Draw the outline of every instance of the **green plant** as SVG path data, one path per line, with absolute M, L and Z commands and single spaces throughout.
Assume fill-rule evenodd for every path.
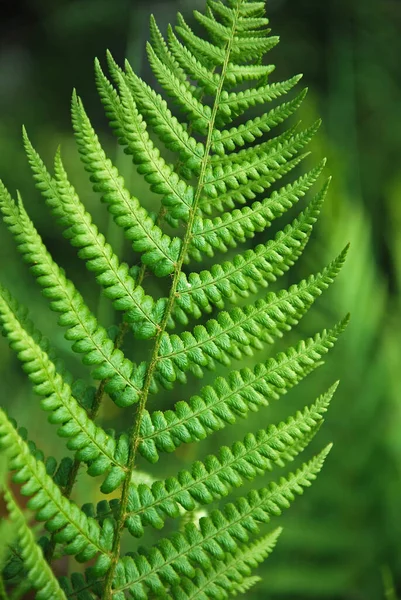
M 253 536 L 316 479 L 330 446 L 295 471 L 199 518 L 198 509 L 218 501 L 257 476 L 295 459 L 317 433 L 336 386 L 286 421 L 251 434 L 164 480 L 145 479 L 135 468 L 140 457 L 153 464 L 165 453 L 201 439 L 268 405 L 314 370 L 343 330 L 348 319 L 248 369 L 244 361 L 295 326 L 317 298 L 335 279 L 344 261 L 346 249 L 322 271 L 278 292 L 259 293 L 292 266 L 305 248 L 328 188 L 327 182 L 302 213 L 269 240 L 237 255 L 231 251 L 267 228 L 297 202 L 317 181 L 325 162 L 265 196 L 265 192 L 298 166 L 306 154 L 303 150 L 318 128 L 318 123 L 300 132 L 294 126 L 265 141 L 264 135 L 291 117 L 302 102 L 305 92 L 244 123 L 235 122 L 252 107 L 278 99 L 292 89 L 301 77 L 269 84 L 272 67 L 261 60 L 279 41 L 268 32 L 263 3 L 231 0 L 225 4 L 210 0 L 205 14 L 194 13 L 211 40 L 196 36 L 180 14 L 176 31 L 169 27 L 167 44 L 152 19 L 149 62 L 161 86 L 186 116 L 186 124 L 173 115 L 165 101 L 126 65 L 124 72 L 108 54 L 111 83 L 95 63 L 97 87 L 113 130 L 154 193 L 162 197 L 159 215 L 151 214 L 125 187 L 124 181 L 105 154 L 78 95 L 72 94 L 72 117 L 79 153 L 94 187 L 141 260 L 134 268 L 120 261 L 94 223 L 69 180 L 58 150 L 51 176 L 24 131 L 24 144 L 36 183 L 72 245 L 122 317 L 120 328 L 105 329 L 47 250 L 18 196 L 15 201 L 1 183 L 0 208 L 20 251 L 66 331 L 65 335 L 99 384 L 97 388 L 74 378 L 8 290 L 1 288 L 0 317 L 3 329 L 41 399 L 41 405 L 74 455 L 74 460 L 46 458 L 1 410 L 0 415 L 0 443 L 24 495 L 31 496 L 28 505 L 50 533 L 39 540 L 47 563 L 67 553 L 81 563 L 91 562 L 86 571 L 58 580 L 47 567 L 10 490 L 5 493 L 11 520 L 16 523 L 20 561 L 38 598 L 121 599 L 125 597 L 222 598 L 246 591 L 259 580 L 250 573 L 273 550 L 279 529 L 251 542 Z M 242 370 L 228 370 L 187 402 L 178 402 L 173 410 L 149 412 L 148 397 L 186 382 L 188 373 L 202 379 L 205 370 L 228 367 L 242 359 Z M 119 499 L 78 507 L 70 498 L 80 464 L 86 464 L 89 476 L 102 476 L 101 492 L 107 494 L 121 488 Z M 136 407 L 133 425 L 117 437 L 94 422 L 105 394 L 120 408 Z M 160 530 L 168 519 L 180 519 L 183 529 L 160 537 L 157 543 L 124 556 L 120 548 L 124 532 L 141 539 L 147 526 Z M 136 365 L 122 350 L 128 334 L 150 354 L 148 359 Z M 167 295 L 156 300 L 146 291 L 150 278 L 165 278 L 169 285 Z M 198 272 L 192 264 L 230 250 L 230 259 Z M 168 164 L 148 133 L 148 127 L 179 160 L 174 166 Z M 14 597 L 26 590 L 26 581 L 21 574 Z M 258 293 L 259 297 L 248 305 L 242 300 Z

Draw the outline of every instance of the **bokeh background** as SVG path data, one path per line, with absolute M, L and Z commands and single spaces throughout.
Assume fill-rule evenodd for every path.
M 161 476 L 174 471 L 250 430 L 283 418 L 311 401 L 337 379 L 342 380 L 325 423 L 313 445 L 316 450 L 332 440 L 336 444 L 320 478 L 277 523 L 285 527 L 277 549 L 260 570 L 263 581 L 249 593 L 248 598 L 278 600 L 292 599 L 369 600 L 401 598 L 401 332 L 400 301 L 401 269 L 401 115 L 401 4 L 400 0 L 269 0 L 267 7 L 273 30 L 281 36 L 281 43 L 268 58 L 278 66 L 273 77 L 282 79 L 301 72 L 310 91 L 299 114 L 306 126 L 321 116 L 324 122 L 312 145 L 311 166 L 326 155 L 329 159 L 327 172 L 334 176 L 329 197 L 304 258 L 280 286 L 323 267 L 350 240 L 351 250 L 347 265 L 333 288 L 319 300 L 296 333 L 285 339 L 285 345 L 333 324 L 350 310 L 352 318 L 349 328 L 323 366 L 295 390 L 251 421 L 239 423 L 234 432 L 228 430 L 161 462 L 153 473 Z M 63 266 L 105 324 L 111 325 L 115 317 L 75 254 L 64 240 L 33 184 L 21 144 L 21 123 L 25 124 L 35 146 L 49 164 L 59 143 L 72 179 L 97 223 L 127 260 L 135 261 L 89 186 L 75 148 L 69 120 L 69 105 L 72 88 L 76 86 L 108 151 L 117 162 L 134 194 L 152 206 L 147 187 L 118 147 L 109 130 L 93 82 L 93 57 L 103 60 L 108 47 L 120 63 L 125 55 L 144 77 L 150 77 L 144 52 L 149 14 L 153 12 L 163 30 L 179 9 L 189 18 L 193 8 L 203 9 L 204 0 L 27 0 L 23 2 L 1 3 L 0 46 L 0 176 L 11 190 L 18 188 L 50 251 Z M 61 456 L 63 452 L 15 358 L 3 337 L 0 341 L 0 378 L 3 403 L 47 455 Z M 5 226 L 0 227 L 1 279 L 29 307 L 39 327 L 48 335 L 78 378 L 86 374 L 75 360 L 27 269 L 20 261 Z M 100 501 L 95 482 L 81 472 L 74 498 L 79 502 Z M 186 387 L 154 400 L 154 407 L 165 407 L 192 394 L 200 385 L 194 380 Z M 105 426 L 121 429 L 128 422 L 106 401 L 101 417 Z M 126 550 L 136 548 L 133 540 L 126 540 Z

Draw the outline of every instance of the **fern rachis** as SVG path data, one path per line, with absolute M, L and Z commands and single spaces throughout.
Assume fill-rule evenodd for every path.
M 273 67 L 262 64 L 263 57 L 279 40 L 268 31 L 263 3 L 238 0 L 210 1 L 205 14 L 193 13 L 206 32 L 203 38 L 195 34 L 180 14 L 175 32 L 171 27 L 165 40 L 152 17 L 147 57 L 168 100 L 148 86 L 126 63 L 124 71 L 108 53 L 111 82 L 96 60 L 96 84 L 112 128 L 153 192 L 161 197 L 158 217 L 151 215 L 131 192 L 104 150 L 76 91 L 72 99 L 72 120 L 79 154 L 92 182 L 114 220 L 139 256 L 142 266 L 133 268 L 121 261 L 93 221 L 69 179 L 58 150 L 51 175 L 24 130 L 24 144 L 37 186 L 77 253 L 122 317 L 119 332 L 115 338 L 101 325 L 71 281 L 48 253 L 20 198 L 14 200 L 2 183 L 0 187 L 0 207 L 18 248 L 59 319 L 72 348 L 91 369 L 99 388 L 77 383 L 23 309 L 5 288 L 0 288 L 0 322 L 41 400 L 41 405 L 74 455 L 75 461 L 46 459 L 1 410 L 0 414 L 0 444 L 37 520 L 51 533 L 42 540 L 44 556 L 9 490 L 5 492 L 11 520 L 16 524 L 22 562 L 38 598 L 96 598 L 120 600 L 126 597 L 223 598 L 245 592 L 259 580 L 251 572 L 274 548 L 279 530 L 254 542 L 251 538 L 314 480 L 322 466 L 330 446 L 289 475 L 227 503 L 223 499 L 246 482 L 296 459 L 317 433 L 336 386 L 288 420 L 250 434 L 163 480 L 142 480 L 136 467 L 139 456 L 151 463 L 182 445 L 199 441 L 283 395 L 316 368 L 346 326 L 346 320 L 248 369 L 231 364 L 271 344 L 299 322 L 319 295 L 334 281 L 345 259 L 346 249 L 321 272 L 285 289 L 253 299 L 259 289 L 276 281 L 303 253 L 327 192 L 328 182 L 301 213 L 271 239 L 200 272 L 193 263 L 243 244 L 289 210 L 316 184 L 325 163 L 268 193 L 281 178 L 287 177 L 305 155 L 301 154 L 318 128 L 318 123 L 298 133 L 293 127 L 267 140 L 264 136 L 291 116 L 305 97 L 305 91 L 282 103 L 301 77 L 270 84 Z M 186 401 L 177 402 L 173 410 L 149 412 L 150 397 L 187 381 L 188 373 L 200 377 L 218 364 L 231 369 Z M 124 532 L 141 539 L 147 526 L 162 529 L 167 519 L 182 519 L 219 499 L 223 504 L 147 549 L 121 556 L 121 540 Z M 100 491 L 105 494 L 118 490 L 119 498 L 79 508 L 70 498 L 80 463 L 86 465 L 89 476 L 104 476 Z M 105 393 L 122 409 L 136 404 L 135 423 L 116 438 L 94 422 Z M 58 582 L 50 567 L 56 548 L 84 563 L 97 557 L 84 576 L 77 573 Z M 130 334 L 137 344 L 150 339 L 151 349 L 148 358 L 136 365 L 124 352 L 124 338 Z M 170 278 L 168 296 L 155 299 L 147 290 L 147 276 Z M 249 108 L 279 101 L 278 105 L 246 123 L 234 124 Z M 168 164 L 150 132 L 179 159 L 175 165 Z M 175 236 L 167 234 L 164 223 L 180 228 Z M 173 117 L 171 99 L 180 110 L 181 117 Z M 31 552 L 38 558 L 36 566 L 28 556 Z M 248 305 L 240 305 L 241 298 L 250 298 Z

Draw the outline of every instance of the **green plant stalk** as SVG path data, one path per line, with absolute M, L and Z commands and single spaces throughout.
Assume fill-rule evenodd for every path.
M 222 68 L 219 85 L 216 94 L 210 120 L 206 145 L 193 204 L 189 217 L 180 255 L 176 265 L 173 280 L 165 313 L 156 338 L 137 412 L 135 421 L 130 438 L 130 453 L 127 476 L 124 481 L 120 502 L 120 512 L 112 550 L 112 561 L 106 576 L 103 596 L 103 600 L 112 600 L 112 585 L 116 566 L 119 559 L 122 534 L 126 516 L 132 475 L 135 468 L 135 461 L 140 438 L 139 438 L 142 415 L 147 403 L 148 396 L 155 368 L 158 361 L 158 357 L 162 336 L 165 330 L 176 299 L 177 288 L 182 267 L 192 235 L 192 229 L 197 207 L 203 187 L 207 164 L 212 142 L 212 135 L 219 105 L 220 98 L 230 57 L 232 42 L 239 14 L 239 7 L 243 0 L 239 0 L 232 26 L 232 35 L 227 43 L 225 60 Z

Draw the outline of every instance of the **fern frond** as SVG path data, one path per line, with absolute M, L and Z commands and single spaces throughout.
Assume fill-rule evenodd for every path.
M 163 195 L 162 202 L 170 210 L 173 217 L 187 219 L 193 202 L 193 188 L 187 185 L 162 158 L 159 151 L 151 141 L 146 131 L 146 125 L 137 109 L 130 92 L 124 80 L 120 81 L 120 92 L 122 101 L 124 120 L 122 125 L 126 137 L 127 151 L 133 155 L 134 162 L 139 165 L 139 172 L 144 174 L 146 179 L 151 185 L 151 190 Z
M 269 159 L 273 158 L 277 155 L 283 156 L 288 159 L 301 150 L 309 143 L 320 125 L 320 121 L 318 121 L 311 127 L 306 129 L 298 133 L 298 124 L 288 129 L 279 135 L 259 144 L 255 144 L 247 148 L 234 153 L 230 153 L 222 157 L 217 155 L 213 156 L 211 160 L 212 168 L 228 166 L 232 168 L 237 168 L 243 163 L 248 163 L 252 165 L 255 160 L 255 168 L 258 169 L 258 162 L 265 156 Z M 269 168 L 272 169 L 272 164 Z
M 227 192 L 219 194 L 217 198 L 210 199 L 205 195 L 199 203 L 199 208 L 202 214 L 205 218 L 216 213 L 223 213 L 224 218 L 228 208 L 233 210 L 237 204 L 246 204 L 249 200 L 253 200 L 259 194 L 263 193 L 268 189 L 276 182 L 280 180 L 298 166 L 310 153 L 306 152 L 290 160 L 285 162 L 275 168 L 268 169 L 264 175 L 259 175 L 257 179 L 244 179 L 244 183 L 240 183 L 235 189 L 227 189 Z M 200 252 L 191 247 L 191 256 L 198 261 L 202 260 L 202 256 Z
M 119 175 L 118 171 L 106 156 L 101 146 L 98 138 L 85 111 L 81 100 L 73 94 L 72 117 L 77 142 L 81 157 L 87 171 L 91 174 L 91 178 L 94 183 L 94 190 L 100 192 L 102 199 L 107 205 L 117 225 L 123 228 L 126 237 L 132 244 L 134 250 L 142 253 L 142 262 L 154 271 L 157 276 L 165 276 L 174 270 L 182 242 L 177 238 L 172 239 L 167 235 L 155 224 L 153 219 L 140 204 L 137 198 L 131 196 L 125 186 L 123 178 Z
M 228 189 L 233 189 L 238 196 L 238 185 L 245 185 L 245 192 L 250 181 L 259 183 L 260 178 L 267 175 L 273 170 L 278 169 L 299 152 L 310 142 L 320 125 L 319 121 L 311 127 L 294 135 L 285 134 L 258 146 L 249 148 L 241 151 L 230 161 L 230 156 L 225 160 L 220 160 L 216 163 L 212 162 L 206 173 L 205 179 L 206 184 L 203 192 L 213 198 L 222 193 L 226 193 Z
M 252 32 L 252 35 L 259 35 L 263 36 L 266 35 L 267 31 L 265 28 L 269 23 L 269 19 L 261 16 L 259 17 L 249 17 L 239 17 L 237 25 L 237 29 L 239 34 L 248 35 L 249 32 Z
M 109 471 L 113 466 L 113 474 L 117 480 L 116 487 L 120 484 L 125 475 L 128 452 L 127 441 L 125 437 L 120 438 L 119 444 L 91 420 L 87 413 L 74 397 L 70 386 L 72 378 L 57 360 L 53 362 L 50 357 L 54 355 L 47 341 L 33 325 L 27 317 L 27 311 L 20 308 L 8 292 L 0 287 L 0 323 L 10 342 L 10 346 L 15 350 L 33 384 L 36 394 L 46 397 L 40 403 L 45 411 L 50 412 L 49 421 L 60 426 L 57 433 L 62 437 L 68 439 L 67 447 L 75 453 L 77 459 L 90 465 L 88 472 L 93 475 L 99 475 Z
M 335 343 L 349 321 L 345 319 L 334 328 L 299 343 L 288 351 L 257 365 L 254 369 L 246 369 L 231 372 L 227 378 L 219 377 L 213 385 L 203 388 L 198 396 L 193 396 L 188 403 L 182 401 L 176 404 L 175 410 L 149 412 L 145 410 L 141 424 L 141 439 L 138 449 L 142 456 L 152 463 L 158 461 L 160 452 L 172 452 L 184 443 L 192 443 L 204 439 L 213 432 L 218 431 L 235 422 L 237 418 L 246 418 L 249 411 L 255 412 L 268 405 L 270 400 L 276 399 L 296 384 L 314 368 L 319 366 L 322 357 Z
M 162 384 L 168 386 L 178 378 L 182 379 L 183 374 L 189 370 L 197 377 L 203 377 L 203 368 L 215 370 L 215 361 L 226 366 L 231 365 L 231 358 L 238 359 L 245 355 L 252 355 L 252 348 L 261 349 L 264 343 L 272 344 L 275 337 L 280 337 L 300 320 L 316 299 L 336 278 L 345 260 L 348 249 L 347 246 L 340 255 L 326 268 L 320 273 L 277 293 L 269 293 L 265 298 L 243 308 L 234 308 L 227 312 L 220 312 L 215 319 L 208 320 L 205 326 L 199 325 L 194 328 L 193 333 L 188 332 L 178 335 L 164 333 L 161 340 L 159 358 L 156 368 L 156 373 Z
M 232 504 L 227 504 L 222 511 L 215 510 L 210 517 L 201 518 L 199 528 L 194 525 L 187 525 L 183 533 L 177 533 L 160 541 L 150 551 L 122 558 L 116 568 L 114 583 L 114 593 L 118 594 L 128 590 L 135 599 L 146 598 L 146 589 L 157 595 L 165 595 L 165 587 L 178 583 L 181 576 L 195 576 L 194 564 L 200 565 L 202 570 L 211 566 L 211 559 L 224 562 L 227 552 L 234 552 L 240 544 L 248 542 L 250 536 L 259 532 L 259 523 L 268 523 L 272 517 L 280 514 L 294 499 L 296 494 L 302 494 L 305 487 L 309 487 L 320 471 L 332 446 L 328 446 L 318 455 L 294 473 L 289 474 L 287 478 L 281 478 L 278 483 L 271 483 L 269 487 L 251 491 L 246 497 L 242 497 Z M 118 599 L 123 597 L 116 595 Z
M 222 18 L 222 21 L 229 24 L 233 22 L 235 18 L 235 14 L 233 13 L 233 9 L 226 5 L 221 2 L 213 0 L 207 0 L 207 7 L 211 9 L 212 12 Z
M 194 88 L 189 83 L 185 83 L 176 77 L 175 72 L 170 71 L 166 65 L 158 58 L 151 45 L 148 44 L 147 49 L 150 64 L 155 75 L 160 84 L 166 92 L 190 119 L 193 129 L 200 133 L 205 133 L 211 116 L 211 110 L 209 106 L 204 104 L 198 99 Z
M 38 187 L 42 192 L 48 204 L 63 226 L 67 228 L 63 236 L 70 240 L 72 245 L 81 249 L 78 253 L 79 257 L 86 261 L 87 268 L 95 273 L 97 282 L 104 288 L 104 294 L 113 301 L 114 309 L 125 311 L 124 320 L 130 324 L 135 335 L 140 339 L 154 336 L 163 315 L 164 307 L 162 302 L 156 303 L 151 297 L 146 295 L 142 287 L 136 285 L 135 281 L 131 276 L 129 266 L 125 263 L 121 263 L 104 237 L 93 223 L 91 218 L 69 181 L 61 160 L 60 151 L 58 151 L 55 160 L 55 179 L 51 177 L 25 134 L 25 145 Z
M 18 249 L 27 263 L 32 265 L 31 270 L 43 290 L 43 294 L 49 299 L 51 309 L 60 314 L 59 324 L 68 328 L 65 338 L 74 342 L 72 348 L 76 352 L 83 354 L 83 363 L 96 367 L 92 375 L 98 379 L 109 379 L 106 385 L 107 390 L 119 406 L 126 406 L 138 401 L 144 376 L 144 366 L 136 368 L 119 350 L 114 348 L 114 344 L 103 327 L 101 327 L 70 280 L 66 278 L 63 271 L 52 259 L 26 212 L 20 198 L 17 206 L 4 186 L 0 181 L 0 206 L 6 224 L 15 238 Z
M 181 13 L 178 13 L 177 18 L 179 24 L 175 28 L 182 38 L 199 61 L 207 67 L 214 67 L 223 65 L 226 57 L 226 54 L 224 49 L 213 44 L 195 35 L 192 30 L 185 21 Z
M 265 11 L 265 6 L 264 2 L 251 2 L 243 3 L 239 5 L 230 7 L 223 3 L 215 0 L 208 0 L 207 3 L 210 8 L 226 22 L 233 23 L 236 16 L 235 9 L 237 9 L 240 16 L 237 19 L 237 23 L 253 22 L 254 19 L 260 18 L 259 15 L 264 15 Z M 268 19 L 264 19 L 264 24 L 268 25 Z
M 253 80 L 257 80 L 263 77 L 266 77 L 274 71 L 275 67 L 274 65 L 237 65 L 233 63 L 228 65 L 226 74 L 225 85 L 236 86 L 246 81 Z
M 194 223 L 194 232 L 188 252 L 189 256 L 199 260 L 199 252 L 213 257 L 216 250 L 226 252 L 228 247 L 236 247 L 238 243 L 243 243 L 248 239 L 254 237 L 256 232 L 265 230 L 277 218 L 283 214 L 295 204 L 313 185 L 317 180 L 325 163 L 322 163 L 309 172 L 271 194 L 271 196 L 261 201 L 256 201 L 250 206 L 246 206 L 241 209 L 237 209 L 212 219 L 197 217 Z M 326 195 L 329 180 L 320 194 Z
M 16 472 L 13 477 L 14 481 L 23 485 L 21 491 L 24 495 L 31 496 L 27 506 L 33 510 L 38 521 L 44 521 L 47 529 L 54 533 L 56 541 L 65 545 L 65 553 L 75 555 L 80 562 L 86 562 L 101 552 L 101 561 L 97 564 L 100 570 L 107 569 L 109 565 L 108 553 L 111 549 L 113 538 L 113 528 L 108 520 L 101 529 L 96 521 L 88 518 L 77 506 L 63 496 L 59 488 L 47 474 L 45 464 L 33 457 L 26 442 L 22 439 L 10 422 L 4 412 L 0 408 L 0 445 L 9 460 L 9 468 Z
M 231 41 L 232 35 L 232 28 L 226 26 L 221 23 L 212 17 L 203 14 L 196 10 L 193 13 L 196 20 L 207 30 L 209 34 L 212 39 L 218 40 L 217 44 L 220 46 L 224 46 L 227 42 Z
M 250 1 L 246 1 L 248 2 L 243 2 L 238 5 L 239 14 L 243 17 L 253 17 L 258 16 L 265 13 L 265 2 Z
M 194 272 L 187 275 L 182 272 L 177 288 L 178 295 L 172 315 L 182 324 L 187 325 L 189 316 L 199 318 L 203 312 L 210 313 L 213 306 L 223 309 L 227 301 L 231 303 L 235 302 L 237 296 L 246 297 L 257 291 L 258 287 L 266 287 L 290 268 L 302 253 L 309 239 L 313 226 L 316 221 L 326 194 L 327 186 L 314 199 L 307 208 L 289 225 L 275 235 L 274 239 L 236 256 L 230 261 L 213 265 L 209 271 Z
M 162 158 L 159 150 L 155 147 L 148 134 L 146 124 L 142 116 L 139 112 L 125 80 L 121 76 L 120 85 L 121 109 L 116 114 L 117 131 L 120 137 L 120 141 L 126 148 L 127 153 L 132 155 L 134 163 L 138 165 L 138 170 L 151 185 L 151 190 L 161 195 L 163 204 L 168 208 L 174 218 L 181 218 L 186 219 L 193 202 L 193 188 L 187 185 Z
M 253 576 L 251 577 L 245 578 L 242 583 L 238 584 L 235 586 L 232 594 L 233 596 L 237 596 L 239 594 L 244 594 L 247 592 L 258 583 L 262 581 L 262 578 L 258 576 Z
M 244 153 L 243 157 L 216 161 L 212 161 L 207 172 L 207 183 L 200 202 L 200 208 L 203 214 L 212 214 L 213 210 L 223 212 L 225 204 L 234 209 L 235 203 L 244 204 L 269 188 L 300 163 L 307 154 L 306 153 L 296 156 L 311 140 L 319 124 L 316 125 L 300 133 L 292 136 L 294 129 L 258 146 L 239 152 L 239 154 Z M 325 160 L 317 168 L 322 170 Z
M 251 107 L 275 100 L 288 93 L 300 80 L 302 76 L 298 75 L 285 81 L 266 85 L 259 88 L 251 88 L 244 91 L 228 93 L 223 93 L 221 102 L 219 106 L 218 120 L 217 122 L 218 126 L 226 125 L 243 114 Z
M 253 33 L 252 35 L 234 37 L 234 42 L 232 48 L 232 52 L 233 56 L 243 61 L 245 55 L 247 60 L 259 59 L 266 53 L 275 47 L 279 42 L 279 37 L 277 36 L 259 37 Z
M 27 577 L 32 586 L 37 592 L 36 596 L 37 600 L 66 600 L 66 597 L 50 567 L 44 557 L 41 549 L 35 542 L 35 538 L 13 496 L 10 490 L 6 489 L 4 492 L 4 497 L 10 520 L 17 527 L 17 536 L 20 546 L 20 551 L 27 573 Z
M 256 117 L 239 126 L 224 130 L 214 129 L 212 136 L 213 140 L 212 145 L 212 150 L 218 155 L 224 158 L 225 154 L 225 150 L 232 152 L 238 147 L 242 147 L 247 143 L 253 143 L 256 138 L 260 137 L 269 132 L 276 126 L 280 124 L 290 117 L 300 106 L 306 95 L 307 91 L 306 88 L 295 98 L 272 109 L 261 117 Z
M 211 71 L 200 63 L 190 50 L 183 45 L 175 35 L 171 25 L 168 30 L 168 39 L 170 48 L 172 53 L 183 69 L 190 78 L 196 80 L 198 84 L 204 88 L 205 94 L 211 94 L 216 93 L 220 82 L 220 78 L 219 74 Z
M 255 365 L 225 372 L 186 401 L 178 401 L 171 410 L 149 412 L 149 395 L 185 382 L 189 373 L 201 378 L 206 371 L 252 355 L 296 325 L 340 271 L 348 248 L 323 270 L 285 289 L 250 298 L 286 272 L 303 253 L 328 189 L 328 181 L 292 222 L 254 248 L 244 249 L 221 264 L 206 265 L 198 272 L 183 265 L 236 247 L 262 232 L 307 194 L 319 177 L 325 163 L 282 182 L 307 155 L 306 149 L 320 122 L 301 130 L 293 123 L 267 138 L 262 137 L 294 114 L 307 92 L 291 93 L 301 76 L 274 82 L 269 78 L 274 69 L 264 57 L 279 40 L 270 34 L 263 2 L 206 0 L 206 11 L 194 13 L 206 37 L 194 32 L 179 13 L 176 28 L 168 28 L 165 40 L 152 16 L 148 60 L 163 93 L 157 93 L 126 64 L 123 70 L 107 52 L 109 79 L 95 61 L 95 82 L 111 128 L 152 192 L 159 196 L 159 205 L 150 213 L 128 189 L 116 166 L 108 159 L 79 96 L 73 92 L 71 114 L 79 155 L 92 183 L 115 222 L 139 256 L 140 266 L 122 262 L 92 219 L 64 167 L 59 149 L 50 173 L 24 132 L 24 144 L 36 183 L 53 215 L 112 305 L 121 315 L 121 323 L 105 330 L 61 267 L 53 260 L 19 198 L 16 203 L 0 182 L 0 209 L 18 247 L 73 347 L 100 385 L 74 379 L 13 297 L 0 286 L 0 326 L 22 363 L 49 417 L 74 457 L 49 458 L 0 409 L 0 445 L 37 518 L 51 532 L 36 544 L 11 496 L 7 501 L 28 555 L 17 558 L 16 600 L 32 585 L 22 579 L 27 568 L 41 599 L 124 600 L 127 595 L 137 600 L 158 598 L 218 600 L 245 593 L 260 579 L 251 572 L 273 550 L 279 531 L 252 544 L 252 536 L 312 484 L 330 449 L 330 445 L 295 472 L 238 498 L 232 505 L 223 502 L 236 488 L 296 459 L 318 432 L 336 385 L 310 405 L 276 425 L 265 422 L 263 427 L 162 479 L 137 469 L 138 454 L 151 463 L 186 444 L 197 442 L 275 401 L 316 369 L 347 325 L 348 319 Z M 81 463 L 85 463 L 89 475 L 103 477 L 99 492 L 110 493 L 122 487 L 118 495 L 79 507 L 70 499 Z M 94 423 L 106 393 L 121 408 L 137 404 L 133 420 L 119 436 Z M 161 530 L 169 518 L 179 523 L 154 545 L 122 556 L 124 531 L 141 538 L 147 526 Z M 86 569 L 57 581 L 43 562 L 40 545 L 48 564 L 68 553 L 81 562 L 96 560 Z M 240 125 L 234 120 L 264 103 L 270 109 Z M 144 357 L 139 365 L 132 362 L 130 353 Z M 172 102 L 178 106 L 181 116 L 173 116 Z M 175 237 L 165 232 L 166 227 L 179 231 Z M 214 312 L 199 324 L 192 321 Z M 219 501 L 218 511 L 207 508 Z M 175 155 L 168 164 L 167 151 Z M 147 290 L 167 290 L 158 295 Z
M 205 12 L 205 16 L 206 16 L 210 19 L 216 22 L 218 22 L 218 20 L 211 9 L 210 6 L 206 5 Z M 219 45 L 220 38 L 212 32 L 210 32 L 209 35 L 210 40 L 217 45 Z
M 248 547 L 242 547 L 231 555 L 227 554 L 225 563 L 218 562 L 208 569 L 203 571 L 197 568 L 194 579 L 182 578 L 180 585 L 172 588 L 171 593 L 173 598 L 177 600 L 205 600 L 210 597 L 224 599 L 234 594 L 255 579 L 250 576 L 251 571 L 267 558 L 274 548 L 282 530 L 279 528 Z
M 178 153 L 180 159 L 186 167 L 195 173 L 198 173 L 200 168 L 205 151 L 204 144 L 195 140 L 187 131 L 185 127 L 171 113 L 165 100 L 133 72 L 128 62 L 126 61 L 127 83 L 134 96 L 135 101 L 142 113 L 146 118 L 148 123 L 170 151 L 171 150 Z
M 241 7 L 237 7 L 240 16 L 236 17 L 235 8 L 230 8 L 219 2 L 207 1 L 207 8 L 211 11 L 207 14 L 213 14 L 214 18 L 216 18 L 214 14 L 215 13 L 221 18 L 223 22 L 231 23 L 236 22 L 236 35 L 247 34 L 251 31 L 253 35 L 265 35 L 271 31 L 264 29 L 269 23 L 269 19 L 264 16 L 264 11 L 260 12 L 260 16 L 241 16 Z M 259 29 L 263 28 L 262 31 Z
M 170 52 L 168 47 L 158 27 L 155 19 L 153 15 L 150 16 L 150 38 L 152 47 L 159 60 L 167 66 L 171 72 L 174 72 L 175 74 L 181 81 L 186 82 L 187 79 L 184 71 Z
M 98 282 L 104 287 L 105 295 L 113 300 L 113 306 L 118 310 L 124 310 L 124 320 L 130 324 L 133 332 L 138 339 L 146 339 L 154 337 L 160 326 L 166 305 L 161 301 L 155 302 L 153 298 L 146 294 L 142 286 L 136 284 L 129 273 L 129 267 L 126 263 L 120 265 L 117 257 L 93 224 L 89 215 L 80 201 L 69 181 L 58 152 L 55 159 L 55 178 L 64 218 L 69 226 L 65 236 L 70 240 L 72 245 L 84 249 L 79 252 L 80 257 L 87 261 L 88 268 L 96 273 Z
M 231 554 L 227 553 L 225 563 L 218 563 L 206 569 L 195 568 L 195 576 L 191 579 L 182 576 L 179 584 L 168 589 L 169 597 L 179 600 L 207 600 L 217 590 L 221 598 L 226 598 L 228 592 L 235 595 L 235 590 L 239 589 L 241 585 L 246 585 L 251 571 L 264 561 L 273 550 L 282 531 L 280 527 L 250 545 L 240 547 Z M 81 573 L 74 573 L 70 581 L 63 577 L 61 582 L 69 598 L 82 598 L 86 600 L 85 593 L 91 585 Z M 101 585 L 91 582 L 94 590 L 98 589 L 98 596 L 102 593 Z M 141 590 L 135 590 L 140 598 Z M 114 597 L 119 597 L 117 592 Z
M 217 456 L 209 455 L 204 462 L 196 461 L 190 469 L 180 471 L 176 477 L 170 477 L 163 481 L 157 481 L 151 487 L 143 484 L 131 486 L 128 500 L 126 525 L 132 535 L 140 538 L 143 534 L 143 527 L 148 524 L 157 529 L 162 528 L 167 517 L 177 518 L 180 514 L 180 507 L 187 511 L 194 511 L 198 505 L 207 505 L 223 497 L 227 496 L 233 487 L 241 487 L 245 480 L 254 480 L 256 476 L 272 470 L 275 465 L 283 466 L 287 461 L 292 460 L 310 441 L 310 434 L 322 419 L 337 386 L 333 386 L 326 394 L 318 399 L 315 404 L 276 426 L 272 425 L 253 434 L 247 434 L 243 442 L 237 441 L 230 447 L 222 446 Z

